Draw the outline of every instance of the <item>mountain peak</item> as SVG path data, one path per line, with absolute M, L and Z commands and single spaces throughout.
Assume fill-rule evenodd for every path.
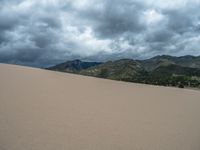
M 101 64 L 102 63 L 96 62 L 84 62 L 78 59 L 75 59 L 77 60 L 67 61 L 65 62 L 51 67 L 46 69 L 55 70 L 66 72 L 77 72 L 83 69 L 87 69 L 87 68 Z

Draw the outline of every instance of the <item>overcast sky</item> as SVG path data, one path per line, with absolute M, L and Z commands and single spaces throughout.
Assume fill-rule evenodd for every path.
M 22 64 L 36 66 L 43 66 L 50 65 L 67 60 L 78 59 L 93 61 L 103 61 L 113 59 L 125 58 L 142 59 L 158 55 L 166 54 L 179 56 L 182 55 L 200 55 L 200 0 L 110 0 L 0 0 L 0 62 Z

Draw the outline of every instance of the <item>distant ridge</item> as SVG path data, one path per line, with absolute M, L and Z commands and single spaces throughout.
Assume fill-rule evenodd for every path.
M 159 65 L 171 64 L 175 64 L 186 67 L 196 68 L 200 68 L 200 56 L 193 56 L 189 55 L 177 57 L 168 55 L 160 55 L 156 56 L 152 58 L 144 60 L 138 60 L 138 62 L 139 62 L 144 66 L 146 70 L 150 71 L 156 69 L 154 68 L 161 66 Z
M 160 55 L 149 59 L 143 60 L 122 59 L 114 61 L 100 62 L 85 62 L 78 60 L 68 61 L 54 66 L 46 69 L 52 70 L 79 74 L 109 79 L 126 81 L 133 82 L 150 84 L 168 86 L 175 86 L 183 88 L 184 87 L 191 87 L 200 88 L 200 56 L 190 56 L 190 55 L 178 57 L 166 55 Z
M 66 72 L 77 72 L 81 70 L 86 69 L 90 67 L 95 66 L 101 64 L 100 62 L 86 62 L 76 59 L 77 60 L 67 61 L 63 63 L 59 64 L 58 64 L 54 66 L 48 68 L 48 69 L 53 70 L 61 71 Z

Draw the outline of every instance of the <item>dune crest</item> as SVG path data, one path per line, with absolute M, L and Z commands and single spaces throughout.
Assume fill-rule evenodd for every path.
M 3 150 L 96 150 L 171 150 L 200 150 L 200 91 L 172 88 L 121 82 L 96 78 L 56 72 L 26 67 L 11 65 L 0 64 L 0 149 Z

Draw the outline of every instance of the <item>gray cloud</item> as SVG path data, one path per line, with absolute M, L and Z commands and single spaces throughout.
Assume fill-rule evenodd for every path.
M 75 1 L 67 0 L 0 0 L 0 62 L 20 64 L 35 66 L 45 66 L 71 59 L 78 59 L 101 61 L 105 61 L 109 59 L 130 58 L 141 59 L 150 57 L 161 54 L 180 55 L 200 55 L 199 45 L 200 41 L 200 0 L 177 0 L 173 2 L 158 0 L 156 3 L 152 0 L 73 0 Z

